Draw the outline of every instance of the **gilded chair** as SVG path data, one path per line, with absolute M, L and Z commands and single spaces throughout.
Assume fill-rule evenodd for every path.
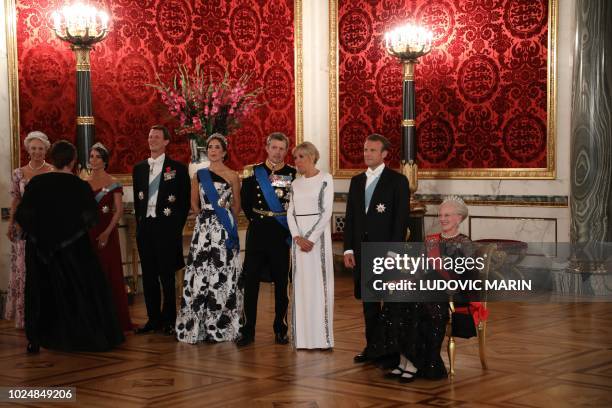
M 479 302 L 473 306 L 480 310 L 482 317 L 476 326 L 476 333 L 478 340 L 480 362 L 483 369 L 487 369 L 486 352 L 485 348 L 486 342 L 486 331 L 487 321 L 486 317 L 488 313 L 487 306 L 487 294 L 485 290 Z M 478 278 L 484 282 L 492 271 L 498 269 L 500 265 L 504 263 L 505 253 L 498 250 L 496 244 L 489 244 L 481 248 L 483 249 L 479 252 L 484 259 L 484 266 L 480 272 Z M 455 339 L 452 332 L 452 321 L 454 313 L 471 314 L 467 307 L 456 307 L 451 295 L 449 302 L 449 313 L 450 317 L 446 332 L 448 339 L 447 347 L 450 369 L 450 374 L 451 380 L 455 373 Z

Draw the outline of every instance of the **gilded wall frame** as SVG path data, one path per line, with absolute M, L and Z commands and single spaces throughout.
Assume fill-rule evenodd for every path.
M 11 165 L 13 170 L 20 166 L 20 135 L 19 98 L 19 88 L 16 27 L 17 21 L 15 0 L 4 0 L 7 49 L 8 61 L 9 108 L 10 110 L 9 117 L 11 129 Z M 303 50 L 302 46 L 303 42 L 302 0 L 294 0 L 294 71 L 295 79 L 294 83 L 295 97 L 295 120 L 296 144 L 303 142 Z M 125 185 L 131 185 L 131 174 L 113 174 Z
M 555 158 L 557 95 L 557 74 L 558 0 L 548 0 L 548 47 L 547 70 L 547 147 L 546 168 L 494 168 L 490 169 L 478 168 L 419 169 L 418 175 L 420 179 L 555 179 L 556 175 Z M 329 115 L 330 167 L 335 178 L 351 178 L 362 170 L 340 168 L 339 159 L 339 71 L 338 26 L 338 0 L 329 0 Z

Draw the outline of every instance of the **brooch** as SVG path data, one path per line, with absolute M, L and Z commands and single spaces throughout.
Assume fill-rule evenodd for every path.
M 138 194 L 138 198 L 141 200 L 144 199 L 144 194 L 141 190 Z
M 173 211 L 169 208 L 164 208 L 163 212 L 165 216 L 170 216 L 172 212 Z
M 101 211 L 106 214 L 107 213 L 110 211 L 109 207 L 105 205 L 105 206 L 102 207 Z
M 175 196 L 171 194 L 171 195 L 168 196 L 168 202 L 172 203 L 176 201 L 176 197 Z
M 379 213 L 384 213 L 386 209 L 385 205 L 382 203 L 380 203 L 376 205 L 376 211 Z

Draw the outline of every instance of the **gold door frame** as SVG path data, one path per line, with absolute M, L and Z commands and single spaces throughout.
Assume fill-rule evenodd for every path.
M 555 151 L 556 133 L 557 89 L 557 42 L 558 0 L 548 0 L 548 43 L 547 66 L 547 147 L 546 168 L 465 168 L 425 169 L 419 168 L 418 175 L 420 179 L 556 179 Z M 339 83 L 338 62 L 339 58 L 338 39 L 338 0 L 329 0 L 329 113 L 330 167 L 335 178 L 350 178 L 363 170 L 356 169 L 341 169 L 339 163 L 339 131 L 338 127 L 339 117 Z
M 16 30 L 17 16 L 15 0 L 3 0 L 6 14 L 6 32 L 8 63 L 9 107 L 9 118 L 11 129 L 11 161 L 12 169 L 20 167 L 20 144 L 19 86 Z M 303 77 L 302 20 L 302 0 L 294 0 L 294 72 L 295 78 L 294 82 L 295 104 L 295 130 L 296 144 L 303 142 Z M 125 185 L 132 185 L 131 174 L 113 174 Z

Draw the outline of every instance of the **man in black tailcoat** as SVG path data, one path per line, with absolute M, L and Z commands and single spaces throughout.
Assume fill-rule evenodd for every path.
M 148 140 L 151 157 L 134 165 L 133 172 L 134 207 L 137 224 L 137 232 L 136 236 L 142 271 L 142 280 L 148 320 L 144 326 L 136 330 L 137 335 L 162 329 L 168 335 L 173 335 L 176 317 L 175 272 L 184 266 L 183 249 L 183 230 L 190 208 L 190 179 L 185 165 L 170 158 L 166 153 L 166 148 L 170 141 L 170 134 L 166 126 L 156 125 L 150 129 Z M 161 293 L 163 291 L 163 306 Z
M 404 242 L 406 238 L 410 210 L 409 203 L 409 187 L 407 177 L 385 166 L 384 161 L 388 154 L 390 146 L 389 142 L 383 135 L 373 134 L 367 137 L 364 146 L 364 162 L 369 167 L 366 171 L 355 176 L 351 179 L 347 201 L 344 234 L 344 266 L 353 269 L 355 298 L 361 299 L 361 242 Z M 364 362 L 372 359 L 367 355 L 375 340 L 376 325 L 382 306 L 381 302 L 363 302 L 366 338 L 366 348 L 354 357 L 354 362 Z

